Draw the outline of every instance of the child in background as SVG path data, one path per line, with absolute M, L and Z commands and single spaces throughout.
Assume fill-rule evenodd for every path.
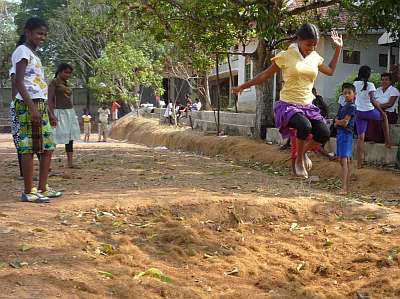
M 91 120 L 92 118 L 87 108 L 85 108 L 83 109 L 83 113 L 84 113 L 82 117 L 83 121 L 84 129 L 84 142 L 89 142 L 91 131 Z
M 369 81 L 371 73 L 371 68 L 365 65 L 360 67 L 357 79 L 353 83 L 356 89 L 356 97 L 355 104 L 357 109 L 356 112 L 356 126 L 358 138 L 357 141 L 357 167 L 362 168 L 364 157 L 364 146 L 365 136 L 368 129 L 368 124 L 370 120 L 381 121 L 384 133 L 385 144 L 387 148 L 391 147 L 390 141 L 389 126 L 387 116 L 381 107 L 378 101 L 376 101 L 375 94 L 376 89 L 374 84 Z
M 342 87 L 342 92 L 346 102 L 344 106 L 340 110 L 336 118 L 334 123 L 337 128 L 337 156 L 341 165 L 342 169 L 342 194 L 347 194 L 349 190 L 351 173 L 351 161 L 352 157 L 353 137 L 354 126 L 356 110 L 356 107 L 354 103 L 356 95 L 356 90 L 354 85 L 349 83 L 344 83 Z
M 112 104 L 111 113 L 112 111 L 112 120 L 114 121 L 118 120 L 118 114 L 119 108 L 121 108 L 120 104 L 119 104 L 115 101 L 113 101 Z
M 100 107 L 98 111 L 99 115 L 99 137 L 98 141 L 100 142 L 101 140 L 102 135 L 103 137 L 103 142 L 107 142 L 107 136 L 108 118 L 111 113 L 110 112 L 110 111 L 104 103 L 101 108 Z

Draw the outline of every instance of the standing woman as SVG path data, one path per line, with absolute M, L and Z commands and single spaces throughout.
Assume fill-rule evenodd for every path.
M 38 18 L 31 18 L 27 20 L 24 29 L 24 35 L 21 39 L 21 43 L 12 54 L 12 64 L 15 68 L 15 84 L 17 92 L 15 103 L 15 110 L 17 123 L 18 152 L 22 157 L 22 171 L 24 179 L 24 190 L 21 195 L 20 200 L 24 202 L 29 202 L 42 203 L 49 202 L 49 197 L 56 197 L 62 195 L 48 187 L 47 182 L 52 153 L 55 148 L 52 132 L 52 125 L 56 126 L 56 119 L 51 109 L 48 109 L 47 100 L 48 93 L 43 71 L 41 61 L 36 52 L 39 47 L 43 45 L 47 37 L 48 29 L 46 22 Z M 33 154 L 40 154 L 39 179 L 39 191 L 33 187 Z
M 319 109 L 313 103 L 314 97 L 312 90 L 319 71 L 328 76 L 332 76 L 335 70 L 343 44 L 342 37 L 332 30 L 331 38 L 336 47 L 333 57 L 329 65 L 323 63 L 324 59 L 315 51 L 319 40 L 319 33 L 317 28 L 314 24 L 306 23 L 297 32 L 295 42 L 290 45 L 288 49 L 277 54 L 272 60 L 272 65 L 253 79 L 233 89 L 233 92 L 239 93 L 248 88 L 254 85 L 260 84 L 269 79 L 277 72 L 282 71 L 284 83 L 283 87 L 280 93 L 280 100 L 275 103 L 274 110 L 275 123 L 284 139 L 290 136 L 290 128 L 296 129 L 297 154 L 295 164 L 295 172 L 297 176 L 308 177 L 308 171 L 312 166 L 311 160 L 307 157 L 306 152 L 318 144 L 324 144 L 329 140 L 330 132 L 322 117 Z M 311 140 L 306 141 L 310 134 L 314 135 Z
M 56 144 L 65 144 L 65 149 L 67 154 L 68 166 L 70 168 L 77 168 L 73 163 L 73 141 L 80 140 L 80 129 L 77 116 L 73 107 L 72 97 L 72 91 L 68 84 L 68 83 L 73 71 L 73 67 L 66 63 L 62 63 L 58 66 L 55 77 L 49 86 L 48 92 L 49 96 L 49 103 L 54 109 L 55 115 L 58 121 L 57 126 L 54 131 L 54 137 Z
M 356 107 L 356 128 L 358 137 L 357 142 L 357 167 L 362 168 L 364 157 L 364 146 L 365 134 L 368 128 L 368 123 L 370 120 L 381 121 L 382 123 L 383 130 L 386 147 L 390 148 L 390 142 L 388 118 L 386 114 L 379 103 L 376 99 L 376 89 L 374 84 L 368 81 L 371 75 L 371 68 L 366 65 L 360 67 L 357 78 L 353 83 L 356 89 L 356 102 L 355 100 Z

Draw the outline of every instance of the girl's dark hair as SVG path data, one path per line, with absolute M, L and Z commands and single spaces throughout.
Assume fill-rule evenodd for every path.
M 363 89 L 361 90 L 367 90 L 368 85 L 368 81 L 370 77 L 371 73 L 371 69 L 369 66 L 365 65 L 364 65 L 360 67 L 357 78 L 355 79 L 358 81 L 363 81 L 364 83 Z
M 317 27 L 313 24 L 309 23 L 306 23 L 299 28 L 295 36 L 301 40 L 318 40 L 319 38 L 319 31 Z
M 72 71 L 74 70 L 72 66 L 70 64 L 66 63 L 62 63 L 58 65 L 55 75 L 55 78 L 57 78 L 58 74 L 68 69 Z
M 27 30 L 32 31 L 38 28 L 44 27 L 47 29 L 49 28 L 47 23 L 42 19 L 37 17 L 30 17 L 26 22 L 24 27 L 24 31 Z M 25 33 L 21 35 L 20 38 L 17 43 L 17 47 L 25 43 L 26 42 L 26 38 Z
M 392 83 L 392 74 L 387 72 L 381 74 L 381 79 L 384 77 L 390 78 L 389 79 Z

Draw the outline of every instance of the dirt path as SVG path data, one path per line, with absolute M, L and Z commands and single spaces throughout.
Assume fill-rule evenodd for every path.
M 16 181 L 17 171 L 14 149 L 8 135 L 0 135 L 0 278 L 1 298 L 280 298 L 400 298 L 400 217 L 397 209 L 348 200 L 333 193 L 311 188 L 309 183 L 291 179 L 275 171 L 261 170 L 226 160 L 145 147 L 121 142 L 77 144 L 79 164 L 84 168 L 67 172 L 63 167 L 63 151 L 57 151 L 52 170 L 63 175 L 50 178 L 50 185 L 65 190 L 65 196 L 47 205 L 22 204 L 16 201 L 23 182 Z M 157 268 L 163 272 L 162 282 L 157 278 L 134 276 L 150 268 Z

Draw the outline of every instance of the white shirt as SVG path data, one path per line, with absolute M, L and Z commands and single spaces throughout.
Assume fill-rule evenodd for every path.
M 48 89 L 47 84 L 45 80 L 44 73 L 40 59 L 37 55 L 33 53 L 31 49 L 24 45 L 19 45 L 12 55 L 12 64 L 15 69 L 17 64 L 24 59 L 26 59 L 28 63 L 25 71 L 24 78 L 24 84 L 29 95 L 33 99 L 38 98 L 42 99 L 47 100 L 48 96 Z M 18 92 L 16 98 L 23 101 L 22 96 Z
M 172 115 L 172 110 L 173 106 L 171 102 L 167 105 L 164 115 L 164 117 L 168 117 Z
M 342 106 L 344 106 L 346 103 L 345 97 L 342 95 L 340 95 L 338 101 L 338 103 Z
M 398 104 L 398 98 L 400 95 L 400 93 L 397 88 L 391 85 L 385 90 L 387 91 L 383 91 L 382 87 L 378 88 L 376 92 L 376 99 L 380 104 L 384 104 L 388 103 L 391 97 L 393 96 L 397 97 L 395 102 L 393 106 L 389 108 L 388 108 L 384 111 L 391 112 L 397 112 Z
M 103 108 L 99 108 L 98 110 L 99 116 L 99 121 L 102 123 L 108 123 L 108 117 L 110 114 L 110 110 L 108 108 L 104 109 Z
M 374 109 L 374 107 L 371 101 L 369 93 L 373 91 L 377 91 L 373 83 L 369 82 L 367 82 L 367 86 L 366 90 L 362 90 L 364 86 L 364 82 L 362 81 L 354 81 L 353 85 L 355 86 L 356 92 L 356 99 L 355 103 L 357 111 L 369 111 Z

